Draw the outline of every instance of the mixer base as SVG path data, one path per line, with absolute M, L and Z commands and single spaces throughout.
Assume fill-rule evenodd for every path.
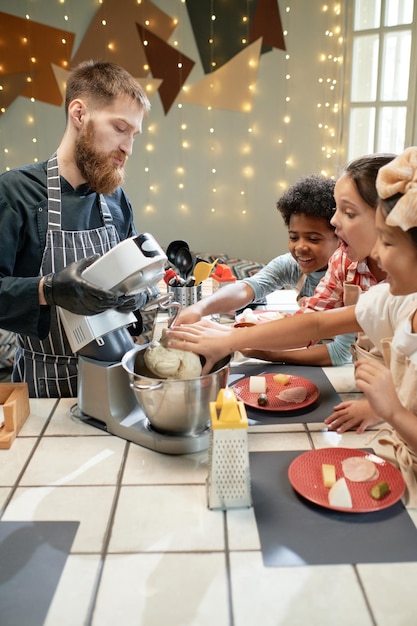
M 210 431 L 209 427 L 204 432 L 193 435 L 176 435 L 159 433 L 152 428 L 148 419 L 140 407 L 135 407 L 130 413 L 120 420 L 110 416 L 104 421 L 86 414 L 76 404 L 71 407 L 71 416 L 76 419 L 107 432 L 152 450 L 162 453 L 174 455 L 179 455 L 199 452 L 205 450 L 209 447 Z

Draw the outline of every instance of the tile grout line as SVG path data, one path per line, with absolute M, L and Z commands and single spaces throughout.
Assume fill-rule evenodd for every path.
M 304 428 L 311 446 L 311 449 L 314 450 L 315 448 L 314 442 L 312 436 L 310 429 L 308 428 L 308 424 L 304 424 Z
M 368 609 L 370 618 L 373 626 L 377 626 L 377 621 L 375 620 L 373 612 L 361 578 L 359 573 L 358 570 L 357 564 L 353 564 L 353 567 L 358 584 L 362 592 L 364 599 L 364 601 Z
M 89 605 L 85 624 L 88 626 L 92 624 L 99 591 L 104 569 L 105 562 L 108 555 L 108 549 L 119 499 L 122 485 L 122 481 L 127 461 L 128 454 L 130 446 L 130 443 L 127 440 L 121 466 L 119 470 L 115 493 L 111 508 L 100 555 L 99 565 L 94 584 Z
M 224 549 L 225 557 L 226 575 L 228 604 L 229 622 L 229 626 L 234 626 L 234 616 L 233 607 L 232 588 L 231 573 L 230 552 L 228 538 L 227 511 L 226 509 L 223 513 L 223 520 L 225 551 Z
M 36 440 L 27 458 L 12 487 L 10 492 L 7 497 L 2 507 L 0 507 L 0 521 L 1 521 L 14 495 L 25 472 L 35 453 L 41 442 L 46 430 L 48 427 L 56 410 L 60 400 L 60 398 L 57 398 L 39 434 L 37 435 Z

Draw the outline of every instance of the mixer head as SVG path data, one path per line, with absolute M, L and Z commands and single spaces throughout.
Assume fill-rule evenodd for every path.
M 93 284 L 104 289 L 113 291 L 119 295 L 123 294 L 130 295 L 146 291 L 151 294 L 156 292 L 154 288 L 164 275 L 167 257 L 151 234 L 145 233 L 124 240 L 98 259 L 83 272 L 83 277 Z M 137 322 L 134 313 L 123 313 L 113 309 L 91 316 L 83 316 L 74 314 L 59 307 L 59 314 L 65 330 L 70 346 L 74 353 L 79 351 L 93 341 L 102 341 L 102 337 L 115 330 Z

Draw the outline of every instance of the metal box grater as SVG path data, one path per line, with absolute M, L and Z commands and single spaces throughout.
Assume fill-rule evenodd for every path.
M 211 431 L 209 446 L 209 470 L 207 480 L 207 492 L 208 508 L 213 509 L 226 509 L 252 506 L 250 478 L 248 444 L 247 437 L 248 422 L 245 408 L 243 402 L 237 401 L 234 389 L 220 389 L 216 402 L 210 402 Z

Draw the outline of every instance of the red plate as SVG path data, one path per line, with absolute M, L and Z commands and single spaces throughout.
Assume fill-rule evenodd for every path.
M 361 513 L 381 510 L 393 505 L 401 498 L 405 490 L 405 484 L 400 471 L 387 461 L 371 453 L 356 449 L 340 448 L 326 448 L 310 451 L 302 454 L 292 461 L 289 467 L 288 474 L 289 480 L 292 486 L 301 496 L 314 503 L 326 508 L 351 513 Z M 337 479 L 344 477 L 342 466 L 342 461 L 347 457 L 360 456 L 374 462 L 379 472 L 378 478 L 364 482 L 353 482 L 345 479 L 352 498 L 353 509 L 334 507 L 329 504 L 328 497 L 329 489 L 324 486 L 322 476 L 322 463 L 335 465 Z M 390 492 L 380 500 L 373 499 L 370 495 L 371 486 L 385 480 L 390 485 Z
M 273 380 L 273 372 L 268 374 L 261 374 L 258 376 L 264 376 L 266 380 L 268 404 L 264 406 L 260 406 L 257 401 L 259 394 L 250 392 L 250 377 L 246 377 L 238 381 L 233 387 L 238 398 L 248 406 L 267 411 L 287 411 L 299 409 L 306 407 L 314 403 L 317 399 L 319 395 L 319 391 L 316 385 L 307 379 L 291 374 L 289 383 L 285 385 L 279 383 Z M 304 401 L 299 403 L 291 403 L 280 400 L 277 396 L 281 391 L 300 386 L 307 388 L 307 395 Z

